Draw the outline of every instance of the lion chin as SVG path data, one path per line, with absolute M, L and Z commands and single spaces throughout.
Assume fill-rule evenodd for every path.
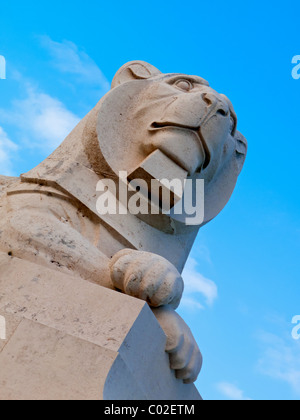
M 164 74 L 148 63 L 136 61 L 125 64 L 117 73 L 112 83 L 112 88 L 70 134 L 56 151 L 37 167 L 17 179 L 0 179 L 0 251 L 35 264 L 72 275 L 148 302 L 168 338 L 166 351 L 170 354 L 171 368 L 175 370 L 177 378 L 187 383 L 195 381 L 202 367 L 202 356 L 190 330 L 175 311 L 182 297 L 183 281 L 181 274 L 200 227 L 214 218 L 226 205 L 234 189 L 247 154 L 247 141 L 237 130 L 237 118 L 232 105 L 228 98 L 212 89 L 202 77 L 180 74 Z M 142 218 L 132 214 L 100 215 L 96 212 L 97 187 L 102 179 L 118 181 L 120 172 L 131 174 L 138 172 L 154 178 L 179 174 L 183 179 L 204 180 L 205 187 L 204 204 L 204 217 L 199 225 L 187 226 L 184 218 L 161 214 Z

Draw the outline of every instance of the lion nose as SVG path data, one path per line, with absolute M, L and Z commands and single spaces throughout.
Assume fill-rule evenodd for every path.
M 230 111 L 229 104 L 220 97 L 219 99 L 215 94 L 207 92 L 202 95 L 202 97 L 203 101 L 208 105 L 210 109 L 214 111 L 217 114 L 219 114 L 225 117 L 229 116 Z

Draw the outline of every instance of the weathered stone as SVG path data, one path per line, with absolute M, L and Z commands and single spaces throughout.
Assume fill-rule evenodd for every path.
M 1 344 L 0 365 L 7 366 L 0 374 L 4 397 L 54 398 L 58 393 L 54 390 L 60 384 L 62 398 L 103 398 L 94 390 L 100 375 L 99 387 L 103 387 L 108 374 L 107 398 L 113 398 L 110 385 L 115 377 L 122 386 L 116 388 L 121 396 L 150 398 L 159 397 L 160 383 L 169 389 L 168 398 L 197 397 L 194 388 L 187 384 L 196 380 L 202 364 L 202 356 L 190 330 L 174 310 L 179 304 L 183 289 L 182 271 L 200 227 L 214 218 L 226 205 L 232 193 L 246 157 L 247 142 L 237 130 L 237 119 L 230 100 L 213 90 L 203 78 L 178 74 L 164 74 L 148 63 L 137 61 L 125 64 L 117 73 L 112 84 L 112 89 L 78 125 L 55 152 L 42 163 L 19 179 L 0 177 L 0 309 L 8 318 L 8 340 Z M 163 198 L 154 207 L 159 213 L 139 214 L 127 211 L 134 202 L 151 207 L 151 194 L 144 193 L 155 179 L 170 195 L 170 212 L 161 211 L 167 206 Z M 177 210 L 187 197 L 199 196 L 197 180 L 205 183 L 203 216 L 191 222 L 185 205 L 181 214 Z M 99 192 L 110 180 L 114 187 L 105 192 L 118 211 L 99 212 Z M 145 191 L 123 196 L 122 191 L 136 176 L 141 177 Z M 171 181 L 175 176 L 185 185 L 191 180 L 192 190 L 176 193 L 161 178 Z M 103 359 L 89 379 L 85 391 L 79 391 L 80 377 L 87 378 L 87 372 L 98 358 Z M 85 346 L 88 360 L 76 376 L 67 362 L 68 358 L 75 367 L 80 365 Z M 55 357 L 53 383 L 49 363 L 52 347 L 58 348 Z M 134 331 L 134 342 L 124 351 L 130 332 Z M 163 334 L 145 301 L 150 305 L 167 337 Z M 25 360 L 22 373 L 15 357 Z M 32 385 L 22 392 L 25 380 L 33 372 L 27 382 Z M 29 360 L 33 350 L 38 352 L 37 360 Z M 14 375 L 8 383 L 9 364 Z M 165 345 L 171 364 L 171 371 L 164 350 Z M 153 358 L 146 352 L 154 347 Z M 149 346 L 144 346 L 151 331 Z M 148 363 L 142 363 L 145 353 Z M 128 394 L 127 387 L 135 391 Z M 73 386 L 66 385 L 73 380 Z
M 88 400 L 99 399 L 200 399 L 199 394 L 193 385 L 185 386 L 170 369 L 168 356 L 165 352 L 166 337 L 146 303 L 142 301 L 87 282 L 82 279 L 66 275 L 4 254 L 0 255 L 0 266 L 1 276 L 0 315 L 4 316 L 7 322 L 7 340 L 2 342 L 0 349 L 0 400 L 11 399 L 17 400 L 74 399 Z M 19 274 L 15 281 L 11 282 L 11 275 L 17 270 Z

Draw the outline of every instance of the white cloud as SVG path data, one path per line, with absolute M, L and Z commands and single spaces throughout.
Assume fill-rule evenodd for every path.
M 293 326 L 292 324 L 286 324 L 286 333 L 281 336 L 266 332 L 261 332 L 258 337 L 259 341 L 262 346 L 262 354 L 259 360 L 258 365 L 259 371 L 263 374 L 275 379 L 280 380 L 288 384 L 296 395 L 300 397 L 300 341 L 293 340 L 291 333 Z
M 68 109 L 61 100 L 46 92 L 40 89 L 38 84 L 28 80 L 17 71 L 14 71 L 14 78 L 18 83 L 22 94 L 22 98 L 13 100 L 10 107 L 6 105 L 5 109 L 0 109 L 0 122 L 5 128 L 8 124 L 14 129 L 14 133 L 18 140 L 19 145 L 23 149 L 39 148 L 44 153 L 49 153 L 59 146 L 65 138 L 79 122 L 81 118 Z M 110 85 L 97 65 L 85 52 L 80 50 L 75 44 L 69 41 L 55 42 L 46 36 L 39 37 L 43 46 L 49 52 L 53 59 L 53 63 L 59 72 L 68 74 L 68 81 L 74 76 L 71 82 L 76 88 L 77 95 L 82 99 L 83 95 L 79 93 L 81 89 L 87 96 L 90 94 L 95 95 L 99 98 L 110 89 Z
M 12 108 L 8 111 L 0 110 L 0 118 L 13 125 L 19 129 L 21 136 L 26 143 L 26 147 L 38 147 L 48 152 L 53 151 L 65 138 L 79 122 L 80 118 L 67 109 L 63 103 L 47 94 L 40 91 L 30 83 L 25 82 L 24 87 L 26 91 L 26 95 L 25 99 L 15 100 L 12 103 Z
M 220 393 L 225 397 L 231 400 L 244 401 L 248 401 L 252 399 L 245 397 L 244 392 L 241 390 L 235 385 L 231 383 L 227 382 L 222 382 L 216 385 Z
M 69 41 L 65 40 L 62 42 L 56 42 L 47 36 L 40 37 L 42 46 L 49 52 L 53 59 L 53 64 L 61 73 L 67 73 L 77 77 L 77 82 L 84 84 L 88 84 L 100 88 L 106 93 L 110 88 L 110 85 L 100 69 L 91 57 L 88 56 L 85 52 L 80 50 L 75 44 Z
M 216 284 L 211 280 L 205 277 L 201 274 L 197 268 L 198 264 L 196 260 L 192 258 L 190 258 L 187 263 L 182 275 L 184 280 L 185 285 L 185 289 L 184 296 L 182 300 L 182 305 L 187 306 L 191 308 L 198 309 L 203 309 L 203 305 L 197 301 L 201 298 L 196 295 L 202 295 L 202 299 L 204 297 L 207 305 L 211 306 L 217 298 L 218 294 L 218 290 Z
M 10 140 L 7 134 L 3 129 L 4 128 L 0 127 L 0 174 L 2 175 L 6 175 L 8 176 L 13 175 L 12 164 L 13 156 L 15 152 L 16 152 L 18 148 L 17 145 Z
M 184 295 L 181 301 L 181 305 L 190 309 L 191 310 L 202 310 L 206 308 L 199 302 L 198 302 L 196 298 L 185 296 L 187 295 Z

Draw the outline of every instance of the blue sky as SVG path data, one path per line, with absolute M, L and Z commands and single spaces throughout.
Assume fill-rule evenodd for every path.
M 239 118 L 239 128 L 248 139 L 249 152 L 246 164 L 232 199 L 223 212 L 200 232 L 185 272 L 186 292 L 180 312 L 191 327 L 204 355 L 204 366 L 197 385 L 205 399 L 300 399 L 300 342 L 291 337 L 293 316 L 300 314 L 299 291 L 300 222 L 299 173 L 300 132 L 299 117 L 300 80 L 292 79 L 292 58 L 300 53 L 299 24 L 300 4 L 296 1 L 275 2 L 247 1 L 215 2 L 199 1 L 106 2 L 100 1 L 15 1 L 1 4 L 0 23 L 0 54 L 7 59 L 7 80 L 0 80 L 0 173 L 16 175 L 29 170 L 54 150 L 73 127 L 97 102 L 106 91 L 117 69 L 127 61 L 138 59 L 148 61 L 164 72 L 181 72 L 201 75 L 216 89 L 231 97 Z

